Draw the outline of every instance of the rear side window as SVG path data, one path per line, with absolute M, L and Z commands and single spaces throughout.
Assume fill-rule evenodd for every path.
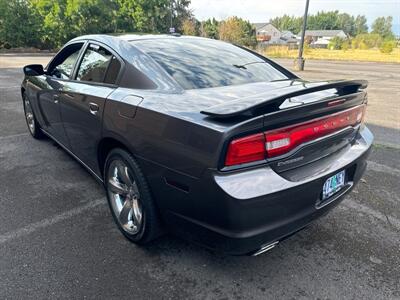
M 100 46 L 94 44 L 90 44 L 86 50 L 81 63 L 79 67 L 77 77 L 76 79 L 80 81 L 85 81 L 101 83 L 115 83 L 117 76 L 118 76 L 121 65 L 117 58 L 110 52 L 106 49 Z

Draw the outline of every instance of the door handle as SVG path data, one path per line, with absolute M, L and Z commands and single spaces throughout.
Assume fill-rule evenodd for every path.
M 95 103 L 91 102 L 89 104 L 89 110 L 91 114 L 96 115 L 99 110 L 99 106 Z
M 60 96 L 56 94 L 57 95 L 53 95 L 53 99 L 54 103 L 58 103 L 60 98 Z

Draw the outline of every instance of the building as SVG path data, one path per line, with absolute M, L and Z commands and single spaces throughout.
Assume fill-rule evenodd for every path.
M 305 35 L 305 40 L 309 43 L 311 47 L 322 48 L 327 48 L 331 39 L 335 37 L 339 37 L 345 39 L 349 37 L 346 34 L 343 30 L 306 30 Z M 300 33 L 298 38 L 300 39 L 301 33 Z
M 271 44 L 279 44 L 282 34 L 275 26 L 270 23 L 254 23 L 253 26 L 255 28 L 257 41 L 260 42 Z
M 290 31 L 282 31 L 281 38 L 283 44 L 287 44 L 290 48 L 295 48 L 299 41 L 297 39 L 296 35 L 294 34 Z

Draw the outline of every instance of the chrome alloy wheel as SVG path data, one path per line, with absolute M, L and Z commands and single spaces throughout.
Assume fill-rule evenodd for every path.
M 25 115 L 27 124 L 29 129 L 32 134 L 35 134 L 35 122 L 33 112 L 30 103 L 29 99 L 25 96 L 24 95 L 24 99 Z
M 139 232 L 142 226 L 143 218 L 142 210 L 140 202 L 140 194 L 136 183 L 132 176 L 130 171 L 126 164 L 121 160 L 118 159 L 111 162 L 108 173 L 107 180 L 107 188 L 113 212 L 121 227 L 129 234 L 135 234 Z

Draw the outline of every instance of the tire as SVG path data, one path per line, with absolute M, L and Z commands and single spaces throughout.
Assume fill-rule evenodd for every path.
M 155 239 L 162 234 L 160 218 L 145 177 L 137 163 L 131 154 L 121 148 L 117 148 L 110 151 L 107 157 L 104 170 L 104 185 L 106 190 L 108 202 L 113 218 L 119 229 L 128 240 L 137 244 L 145 244 Z
M 29 99 L 24 92 L 22 95 L 25 119 L 27 124 L 28 130 L 32 136 L 36 139 L 42 139 L 45 137 L 37 120 L 35 116 Z

